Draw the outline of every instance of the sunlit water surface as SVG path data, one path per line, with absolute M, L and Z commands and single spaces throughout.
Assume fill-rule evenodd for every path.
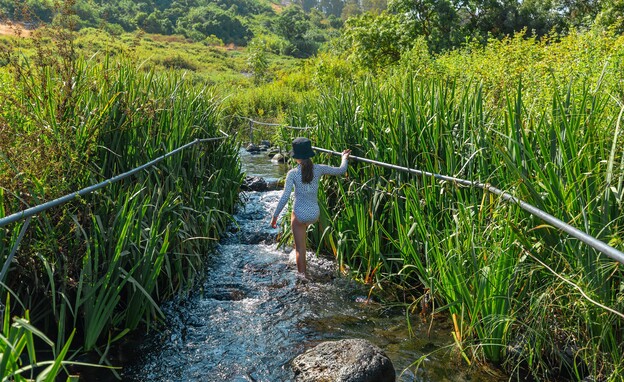
M 278 249 L 274 241 L 278 231 L 269 227 L 269 216 L 277 202 L 280 191 L 248 192 L 235 217 L 238 224 L 221 240 L 202 287 L 185 300 L 173 302 L 165 307 L 167 321 L 165 330 L 147 337 L 140 346 L 138 359 L 130 366 L 123 369 L 123 381 L 291 381 L 295 379 L 289 362 L 299 354 L 322 341 L 351 338 L 364 338 L 381 347 L 391 359 L 397 371 L 397 381 L 484 381 L 492 379 L 462 370 L 456 356 L 449 355 L 445 348 L 451 344 L 451 326 L 443 320 L 434 323 L 424 322 L 416 314 L 410 318 L 412 333 L 409 329 L 403 308 L 388 308 L 367 300 L 368 289 L 338 274 L 332 261 L 308 253 L 309 279 L 298 277 L 291 248 Z M 248 175 L 257 175 L 273 181 L 285 174 L 286 166 L 273 163 L 263 155 L 252 155 L 242 152 L 244 168 Z M 432 351 L 417 371 L 411 364 Z

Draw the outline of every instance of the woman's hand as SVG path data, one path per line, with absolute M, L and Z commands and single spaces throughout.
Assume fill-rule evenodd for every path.
M 277 228 L 277 219 L 276 217 L 272 217 L 271 223 L 271 227 L 273 228 Z
M 348 159 L 350 155 L 351 151 L 350 149 L 346 149 L 342 152 L 342 156 L 344 159 Z

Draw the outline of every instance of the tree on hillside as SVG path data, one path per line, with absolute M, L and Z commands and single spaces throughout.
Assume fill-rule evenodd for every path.
M 317 43 L 313 38 L 308 38 L 311 27 L 310 18 L 299 5 L 291 5 L 284 10 L 278 17 L 274 25 L 274 31 L 279 35 L 285 38 L 290 43 L 283 53 L 297 57 L 308 57 L 316 53 L 318 48 Z
M 387 9 L 387 1 L 385 0 L 361 0 L 361 5 L 363 13 L 364 12 L 370 12 L 374 14 L 378 14 Z
M 161 11 L 157 10 L 147 15 L 147 13 L 141 12 L 137 14 L 136 21 L 136 25 L 148 33 L 161 34 L 171 34 L 174 29 L 173 25 L 170 20 L 163 16 Z
M 600 13 L 603 5 L 609 6 L 607 5 L 613 1 L 609 0 L 557 0 L 556 6 L 556 11 L 564 17 L 570 27 L 579 28 L 587 28 L 591 26 L 596 18 Z
M 352 17 L 362 14 L 361 8 L 359 4 L 358 0 L 346 0 L 341 15 L 342 20 L 346 20 Z
M 371 13 L 366 13 L 359 17 L 348 19 L 345 24 L 344 41 L 346 49 L 350 51 L 349 56 L 351 60 L 360 66 L 375 70 L 381 68 L 398 61 L 401 57 L 401 53 L 409 49 L 412 40 L 402 24 L 402 17 L 398 15 L 383 12 L 377 16 Z
M 388 10 L 376 15 L 370 12 L 358 17 L 353 17 L 347 20 L 343 31 L 344 43 L 338 46 L 356 64 L 373 70 L 377 70 L 398 61 L 418 42 L 422 48 L 425 42 L 430 52 L 440 52 L 460 47 L 467 41 L 485 43 L 492 38 L 502 38 L 520 31 L 529 36 L 541 36 L 553 31 L 562 31 L 566 27 L 557 8 L 556 0 L 467 0 L 463 1 L 449 0 L 389 0 Z M 611 0 L 624 4 L 624 0 Z
M 13 0 L 0 0 L 0 17 L 4 17 L 13 21 L 20 21 L 39 22 L 50 23 L 53 19 L 55 13 L 54 4 L 47 1 L 37 1 L 21 2 Z
M 595 22 L 597 26 L 604 29 L 608 29 L 612 30 L 615 34 L 620 34 L 624 33 L 624 0 L 609 0 L 602 9 L 600 13 L 596 16 Z
M 253 76 L 254 83 L 258 84 L 264 81 L 269 77 L 268 74 L 269 63 L 267 55 L 268 49 L 266 41 L 261 38 L 255 38 L 250 42 L 248 51 L 247 64 Z
M 518 23 L 520 24 L 516 27 L 516 31 L 520 29 L 525 29 L 528 36 L 543 36 L 553 31 L 561 32 L 566 28 L 565 21 L 562 15 L 555 9 L 553 1 L 533 0 L 524 0 L 519 9 L 519 18 Z
M 214 4 L 204 7 L 192 8 L 189 13 L 179 19 L 176 31 L 197 41 L 203 40 L 206 37 L 213 35 L 219 38 L 225 43 L 233 43 L 244 47 L 254 34 L 234 15 L 230 11 L 224 10 Z
M 76 1 L 73 7 L 73 11 L 76 16 L 81 20 L 81 24 L 85 26 L 85 27 L 97 25 L 101 23 L 100 13 L 100 9 L 92 3 L 84 1 Z
M 559 31 L 563 29 L 564 25 L 557 0 L 466 0 L 461 2 L 453 0 L 391 0 L 388 5 L 389 11 L 403 17 L 402 25 L 411 35 L 413 39 L 424 35 L 431 50 L 437 52 L 459 47 L 468 39 L 480 41 L 484 43 L 490 38 L 502 38 L 525 29 L 528 35 L 542 36 L 554 29 Z
M 322 12 L 323 12 L 327 15 L 333 15 L 339 17 L 341 16 L 344 5 L 343 0 L 320 0 L 318 6 Z
M 313 9 L 318 9 L 318 0 L 297 0 L 293 2 L 294 4 L 299 5 L 307 12 L 311 11 Z
M 223 9 L 232 9 L 234 6 L 237 14 L 241 16 L 253 15 L 257 14 L 266 13 L 274 13 L 271 7 L 266 4 L 256 0 L 217 0 L 213 2 Z
M 108 23 L 113 24 L 119 25 L 126 31 L 134 31 L 137 27 L 135 19 L 136 13 L 129 10 L 128 8 L 117 5 L 110 3 L 106 3 L 102 5 L 101 11 L 102 19 Z M 126 4 L 126 6 L 134 6 L 132 5 Z
M 424 36 L 427 40 L 432 50 L 437 51 L 448 49 L 462 42 L 463 38 L 459 32 L 460 21 L 457 11 L 453 5 L 449 0 L 393 0 L 388 3 L 389 11 L 401 16 L 401 27 L 415 39 L 419 36 Z
M 286 8 L 279 16 L 275 24 L 275 29 L 277 33 L 291 42 L 302 39 L 305 34 L 308 30 L 310 26 L 308 16 L 299 5 L 294 5 Z

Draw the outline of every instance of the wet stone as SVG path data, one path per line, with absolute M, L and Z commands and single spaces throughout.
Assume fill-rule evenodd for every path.
M 242 300 L 247 296 L 247 292 L 241 288 L 229 287 L 215 288 L 205 295 L 205 298 L 217 300 L 222 301 L 238 301 Z
M 246 146 L 246 150 L 251 153 L 257 153 L 260 151 L 260 147 L 252 143 L 250 143 Z
M 346 340 L 324 342 L 296 357 L 292 362 L 296 382 L 317 382 L 326 381 L 349 382 L 393 382 L 397 379 L 394 367 L 391 361 L 382 350 L 367 340 L 359 339 L 348 339 Z
M 287 157 L 280 153 L 278 153 L 272 156 L 272 161 L 280 163 L 282 163 L 286 162 L 287 158 Z
M 267 151 L 267 156 L 272 158 L 274 155 L 280 153 L 280 149 L 277 147 L 270 147 Z
M 246 191 L 268 191 L 268 184 L 263 178 L 255 176 L 247 176 L 241 186 L 241 190 Z

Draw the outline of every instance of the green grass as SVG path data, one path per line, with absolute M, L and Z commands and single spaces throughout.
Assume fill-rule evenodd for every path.
M 249 124 L 235 115 L 296 126 L 319 126 L 306 132 L 278 129 L 271 133 L 273 140 L 285 147 L 295 135 L 309 135 L 318 146 L 338 150 L 351 147 L 354 155 L 494 185 L 623 250 L 624 157 L 622 135 L 621 37 L 590 32 L 539 42 L 519 36 L 432 57 L 419 50 L 376 79 L 364 76 L 328 52 L 298 68 L 298 61 L 270 56 L 272 81 L 255 86 L 242 73 L 247 71 L 245 51 L 190 43 L 174 36 L 125 35 L 116 40 L 87 29 L 76 38 L 74 47 L 84 59 L 61 61 L 69 56 L 41 56 L 39 62 L 30 41 L 20 41 L 24 55 L 12 75 L 0 69 L 1 103 L 0 136 L 0 216 L 128 170 L 195 138 L 218 135 L 218 127 L 245 132 Z M 448 317 L 457 351 L 468 364 L 492 363 L 518 380 L 526 376 L 541 380 L 596 378 L 615 382 L 624 369 L 622 319 L 607 308 L 624 312 L 621 265 L 489 193 L 354 162 L 346 179 L 327 178 L 321 194 L 322 217 L 309 237 L 318 250 L 334 253 L 341 267 L 364 282 L 383 289 L 389 282 L 416 295 L 407 301 L 411 310 L 430 297 L 434 315 Z M 48 213 L 32 223 L 9 282 L 34 324 L 59 333 L 54 350 L 62 350 L 75 327 L 82 344 L 73 346 L 106 353 L 109 344 L 134 328 L 149 329 L 160 316 L 158 302 L 188 290 L 201 275 L 202 258 L 227 224 L 242 175 L 236 159 L 237 143 L 230 139 L 224 144 L 209 144 L 166 160 L 154 170 Z M 5 258 L 20 225 L 0 230 L 1 258 Z M 319 156 L 319 161 L 336 164 L 338 159 Z M 136 63 L 117 59 L 128 56 Z
M 187 293 L 201 278 L 207 255 L 229 222 L 242 177 L 237 157 L 238 143 L 232 138 L 194 146 L 162 161 L 155 167 L 65 205 L 50 210 L 33 219 L 12 265 L 2 295 L 12 294 L 19 298 L 21 305 L 12 311 L 17 315 L 29 313 L 29 324 L 51 338 L 58 353 L 70 345 L 72 355 L 89 350 L 99 353 L 104 363 L 111 344 L 133 330 L 151 330 L 163 318 L 158 304 L 176 295 Z M 59 51 L 54 54 L 41 48 L 34 56 L 15 56 L 12 75 L 3 77 L 1 127 L 6 136 L 0 144 L 0 217 L 102 181 L 132 169 L 196 139 L 221 136 L 219 101 L 211 88 L 188 80 L 179 72 L 158 73 L 128 61 L 113 59 L 102 53 L 86 58 L 71 53 L 76 47 L 71 40 L 58 40 Z M 13 245 L 20 223 L 0 229 L 0 259 L 6 259 Z M 63 362 L 66 354 L 57 353 L 59 362 Z M 60 373 L 57 367 L 49 375 Z M 18 348 L 17 356 L 24 352 Z
M 10 300 L 7 296 L 2 323 L 2 329 L 0 345 L 0 375 L 6 380 L 22 382 L 35 380 L 49 382 L 56 381 L 57 376 L 70 362 L 66 361 L 74 335 L 73 331 L 69 336 L 66 343 L 57 352 L 54 342 L 30 323 L 28 311 L 24 312 L 24 318 L 12 317 Z M 49 349 L 50 359 L 47 359 L 36 345 L 37 341 L 44 343 Z
M 384 169 L 361 163 L 352 163 L 346 181 L 328 180 L 320 201 L 325 207 L 321 220 L 322 234 L 310 236 L 319 249 L 334 252 L 339 262 L 364 282 L 381 285 L 388 281 L 433 295 L 437 313 L 446 312 L 453 318 L 456 347 L 468 362 L 490 362 L 510 371 L 532 374 L 539 379 L 570 375 L 580 379 L 588 375 L 614 380 L 622 367 L 621 344 L 622 319 L 591 301 L 622 311 L 620 267 L 610 259 L 488 193 Z M 304 121 L 311 114 L 320 127 L 312 138 L 318 146 L 338 150 L 349 147 L 355 155 L 422 170 L 486 183 L 490 183 L 621 249 L 622 227 L 621 181 L 624 175 L 618 167 L 624 156 L 619 144 L 619 104 L 600 86 L 570 84 L 563 93 L 553 90 L 550 105 L 542 110 L 525 107 L 526 94 L 521 84 L 506 94 L 506 106 L 498 110 L 487 106 L 494 95 L 478 84 L 463 86 L 453 81 L 414 79 L 407 75 L 402 82 L 368 80 L 331 89 L 307 107 L 305 115 L 295 114 L 292 119 Z M 521 338 L 527 341 L 519 355 L 510 351 Z M 556 320 L 543 320 L 548 314 L 557 316 Z M 284 131 L 286 141 L 292 132 Z

